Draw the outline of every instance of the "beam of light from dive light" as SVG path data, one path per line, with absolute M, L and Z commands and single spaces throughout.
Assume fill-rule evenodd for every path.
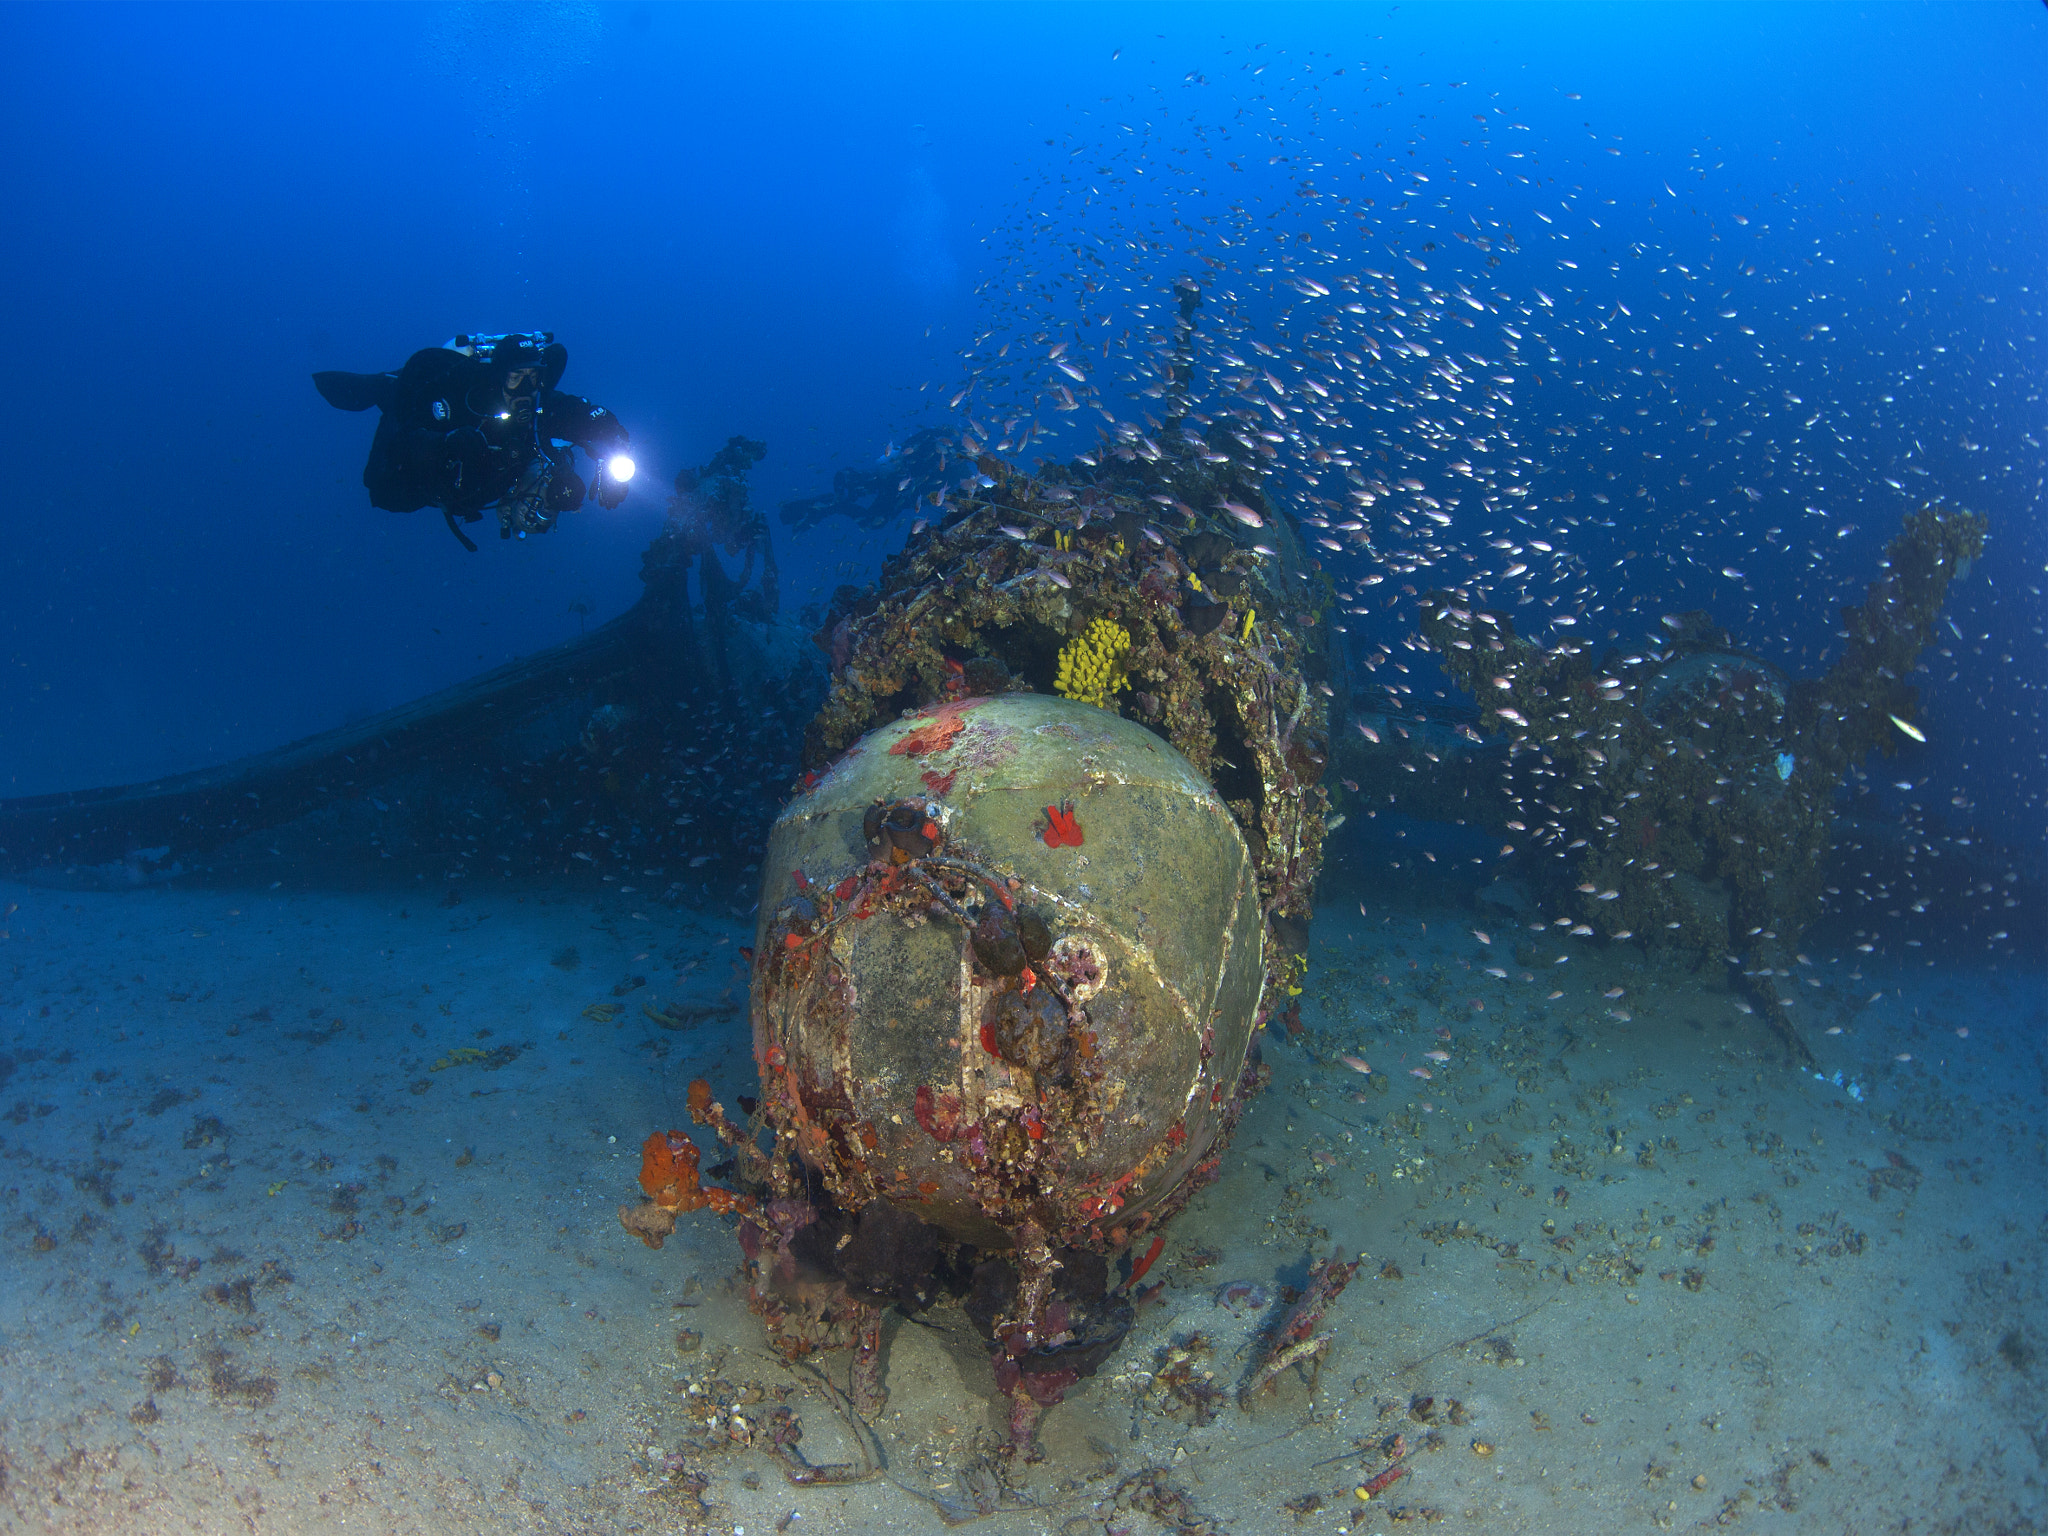
M 636 471 L 636 465 L 628 455 L 618 454 L 608 460 L 606 467 L 607 473 L 616 483 L 623 484 L 630 482 Z

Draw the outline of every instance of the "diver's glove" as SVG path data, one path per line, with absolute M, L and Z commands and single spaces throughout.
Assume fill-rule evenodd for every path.
M 601 464 L 592 484 L 591 495 L 606 510 L 617 508 L 627 496 L 627 485 L 618 479 Z
M 546 495 L 546 509 L 553 515 L 579 510 L 586 497 L 587 489 L 585 481 L 561 460 L 554 462 L 552 477 Z

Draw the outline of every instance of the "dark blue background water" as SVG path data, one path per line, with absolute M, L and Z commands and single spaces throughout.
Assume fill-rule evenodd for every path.
M 13 456 L 0 580 L 0 794 L 143 779 L 264 748 L 412 698 L 569 635 L 628 606 L 673 473 L 741 431 L 771 444 L 755 483 L 762 503 L 811 492 L 943 412 L 961 346 L 993 316 L 978 295 L 1074 136 L 1110 146 L 1141 120 L 1168 142 L 1190 122 L 1275 111 L 1307 133 L 1318 100 L 1347 121 L 1381 112 L 1394 168 L 1413 129 L 1456 160 L 1460 119 L 1497 106 L 1523 125 L 1529 171 L 1580 186 L 1615 248 L 1698 263 L 1700 224 L 1747 209 L 1768 284 L 1743 299 L 1757 346 L 1718 375 L 1700 365 L 1675 383 L 1695 418 L 1795 392 L 1838 409 L 1830 464 L 1796 466 L 1785 413 L 1760 415 L 1748 440 L 1676 431 L 1625 446 L 1660 482 L 1655 516 L 1617 503 L 1612 541 L 1582 550 L 1608 604 L 1703 606 L 1793 665 L 1830 643 L 1829 606 L 1857 595 L 1911 497 L 1932 493 L 1993 516 L 1992 553 L 1952 602 L 1956 680 L 1931 693 L 1915 797 L 2003 842 L 2038 846 L 2042 819 L 2042 375 L 2044 10 L 2021 4 L 1961 7 L 648 7 L 13 7 L 0 71 Z M 584 514 L 545 539 L 463 553 L 432 515 L 372 511 L 358 482 L 371 422 L 324 406 L 306 378 L 314 368 L 383 369 L 457 331 L 546 327 L 571 349 L 565 387 L 613 407 L 632 430 L 644 472 L 625 508 Z M 889 544 L 838 524 L 781 548 L 793 605 Z M 1595 295 L 1592 274 L 1556 274 L 1561 303 L 1630 297 L 1640 346 L 1655 345 L 1656 292 L 1632 271 Z M 1522 397 L 1524 440 L 1586 412 L 1583 396 Z M 1604 353 L 1612 421 L 1649 385 Z M 1681 569 L 1595 557 L 1642 545 L 1696 555 Z M 1787 476 L 1753 512 L 1737 493 L 1762 463 Z M 1827 535 L 1798 524 L 1811 480 L 1826 483 Z M 1831 323 L 1825 367 L 1800 346 L 1818 315 Z M 1558 467 L 1594 486 L 1607 458 Z

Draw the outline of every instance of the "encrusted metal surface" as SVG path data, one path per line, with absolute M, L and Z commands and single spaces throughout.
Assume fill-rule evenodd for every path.
M 1152 731 L 1091 706 L 1041 694 L 953 701 L 881 727 L 854 747 L 785 810 L 771 834 L 764 866 L 784 898 L 761 909 L 753 1027 L 769 1117 L 849 1209 L 879 1195 L 978 1247 L 1007 1247 L 1026 1219 L 1063 1241 L 1110 1223 L 1126 1228 L 1159 1210 L 1211 1150 L 1237 1087 L 1257 1018 L 1265 967 L 1256 868 L 1230 812 L 1194 765 Z M 966 920 L 994 907 L 1041 916 L 1052 950 L 1009 976 L 980 956 Z M 877 860 L 863 828 L 875 803 L 920 802 L 937 837 L 925 857 Z

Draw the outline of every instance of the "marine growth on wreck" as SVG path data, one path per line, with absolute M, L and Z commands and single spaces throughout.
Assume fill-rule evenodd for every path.
M 877 589 L 840 588 L 818 637 L 832 682 L 806 737 L 805 771 L 769 842 L 753 971 L 755 1053 L 764 1091 L 750 1127 L 733 1140 L 741 1186 L 757 1205 L 740 1218 L 751 1298 L 783 1353 L 853 1345 L 856 1402 L 879 1400 L 878 1309 L 960 1293 L 991 1347 L 992 1384 L 1009 1398 L 1014 1449 L 1035 1458 L 1037 1414 L 1110 1355 L 1130 1324 L 1129 1290 L 1162 1247 L 1164 1226 L 1216 1169 L 1246 1099 L 1260 1084 L 1257 1031 L 1294 1004 L 1327 815 L 1328 587 L 1262 489 L 1236 473 L 1214 474 L 1187 440 L 1175 453 L 1103 453 L 1030 475 L 987 453 L 971 458 L 972 486 L 886 566 Z M 620 1214 L 643 1237 L 673 1204 Z

